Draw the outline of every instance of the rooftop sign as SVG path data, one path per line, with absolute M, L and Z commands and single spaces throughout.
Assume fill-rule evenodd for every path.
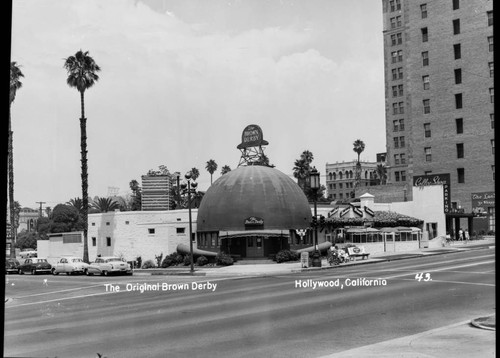
M 268 144 L 268 142 L 263 139 L 263 134 L 261 128 L 257 125 L 248 125 L 244 130 L 242 134 L 242 142 L 236 148 L 240 149 L 251 147 L 254 147 Z

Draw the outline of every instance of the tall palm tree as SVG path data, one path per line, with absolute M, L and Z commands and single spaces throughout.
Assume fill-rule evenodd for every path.
M 211 183 L 212 185 L 212 180 L 213 172 L 214 174 L 218 167 L 218 166 L 216 162 L 212 159 L 210 159 L 206 164 L 206 170 L 210 173 L 211 179 Z
M 376 177 L 378 178 L 379 184 L 379 185 L 383 185 L 386 184 L 387 178 L 387 170 L 384 164 L 378 164 L 376 168 Z
M 365 145 L 363 141 L 359 139 L 358 139 L 354 141 L 353 146 L 353 151 L 357 153 L 357 161 L 355 171 L 355 189 L 360 185 L 361 177 L 361 172 L 360 155 L 364 150 L 365 149 Z
M 81 164 L 82 194 L 82 201 L 83 215 L 82 215 L 84 230 L 84 248 L 83 261 L 89 262 L 87 237 L 88 227 L 88 189 L 87 156 L 87 145 L 86 122 L 84 107 L 84 94 L 86 90 L 90 88 L 98 81 L 99 77 L 96 73 L 101 70 L 92 57 L 88 56 L 88 51 L 84 52 L 80 49 L 76 54 L 65 59 L 64 68 L 68 71 L 67 85 L 75 88 L 80 92 L 81 106 L 80 128 L 81 132 Z
M 114 200 L 110 198 L 105 198 L 99 197 L 94 200 L 92 204 L 92 208 L 96 209 L 97 211 L 101 213 L 105 213 L 110 211 L 114 211 L 115 209 L 119 209 L 120 205 Z
M 305 193 L 307 189 L 307 179 L 309 176 L 311 168 L 311 164 L 314 158 L 313 153 L 308 150 L 304 150 L 301 154 L 299 159 L 295 160 L 293 171 L 293 175 L 297 180 L 298 185 L 302 188 Z
M 192 176 L 192 180 L 196 181 L 197 179 L 200 175 L 200 173 L 198 169 L 194 167 L 190 170 Z
M 231 169 L 228 165 L 224 165 L 221 169 L 221 175 L 223 175 L 231 171 Z
M 22 83 L 19 79 L 24 76 L 16 62 L 11 62 L 10 69 L 10 91 L 9 110 L 8 133 L 8 184 L 9 206 L 9 211 L 11 234 L 10 257 L 15 259 L 15 249 L 14 244 L 16 240 L 16 234 L 17 230 L 15 216 L 14 186 L 13 154 L 13 133 L 11 125 L 11 113 L 10 108 L 16 96 L 17 90 L 22 87 Z
M 65 204 L 72 206 L 77 209 L 81 216 L 83 213 L 83 203 L 82 199 L 77 197 L 77 198 L 70 199 L 70 201 Z

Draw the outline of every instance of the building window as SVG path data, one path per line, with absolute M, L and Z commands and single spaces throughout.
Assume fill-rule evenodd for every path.
M 422 19 L 427 18 L 427 8 L 426 4 L 422 4 L 421 6 L 420 4 L 421 16 Z
M 111 245 L 111 237 L 106 237 L 106 246 L 110 247 Z
M 460 69 L 456 69 L 454 70 L 455 80 L 455 84 L 461 84 L 462 82 L 462 70 Z
M 404 51 L 401 50 L 397 51 L 398 58 L 398 62 L 402 62 L 403 60 L 403 52 Z
M 431 162 L 432 160 L 432 154 L 431 147 L 426 147 L 424 148 L 425 156 L 425 161 L 427 162 Z
M 400 119 L 399 122 L 399 130 L 402 131 L 405 129 L 404 124 L 404 119 Z
M 396 171 L 394 174 L 395 174 L 395 181 L 398 182 L 400 181 L 400 173 Z
M 185 228 L 181 228 L 177 227 L 176 229 L 176 233 L 179 234 L 185 234 Z
M 155 229 L 153 228 L 148 228 L 148 233 L 151 234 L 155 234 Z
M 392 80 L 397 80 L 398 78 L 397 74 L 397 70 L 395 69 L 393 69 L 391 70 L 392 74 Z
M 494 114 L 492 114 L 494 113 L 490 114 L 490 118 L 491 128 L 494 129 Z
M 397 86 L 392 86 L 392 91 L 393 97 L 397 97 L 398 95 Z
M 399 143 L 401 148 L 404 148 L 405 146 L 405 138 L 404 136 L 400 136 L 399 139 Z
M 399 155 L 400 154 L 395 154 L 394 157 L 394 163 L 395 165 L 399 165 L 400 164 Z
M 399 109 L 399 113 L 402 114 L 404 114 L 404 102 L 399 102 L 398 105 Z
M 426 28 L 422 28 L 421 31 L 422 38 L 422 42 L 427 42 L 428 40 L 428 31 L 427 26 Z
M 393 114 L 398 114 L 398 107 L 397 103 L 393 103 Z
M 465 183 L 465 177 L 464 168 L 457 168 L 457 177 L 458 183 Z
M 399 139 L 398 137 L 394 137 L 393 139 L 394 143 L 394 148 L 399 148 Z
M 401 67 L 397 69 L 398 74 L 398 78 L 401 79 L 403 79 L 403 68 Z
M 402 9 L 401 8 L 401 0 L 392 0 L 388 3 L 390 3 L 391 12 Z
M 406 164 L 405 155 L 405 153 L 401 153 L 400 156 L 400 160 L 401 164 Z
M 456 109 L 460 109 L 463 108 L 463 102 L 462 95 L 460 92 L 459 94 L 455 94 L 455 99 Z
M 125 221 L 125 225 L 129 225 L 129 221 Z
M 489 52 L 494 52 L 494 45 L 493 36 L 489 37 L 488 38 Z
M 455 44 L 454 46 L 453 44 L 454 52 L 454 59 L 456 60 L 461 58 L 461 44 Z
M 92 237 L 92 246 L 95 247 L 96 245 L 96 237 Z
M 494 103 L 494 88 L 490 88 L 489 90 L 490 98 L 490 102 L 493 103 Z
M 458 143 L 456 144 L 457 154 L 457 158 L 464 158 L 464 144 L 462 143 Z
M 458 134 L 462 134 L 463 132 L 463 118 L 456 118 L 456 133 Z
M 399 131 L 399 121 L 397 120 L 393 120 L 393 131 L 395 132 Z
M 425 138 L 430 138 L 431 136 L 431 127 L 430 123 L 424 123 L 424 134 Z
M 494 76 L 494 63 L 492 62 L 490 62 L 488 63 L 489 69 L 490 78 L 493 78 Z
M 424 115 L 425 114 L 429 114 L 430 112 L 430 100 L 428 99 L 427 99 L 423 100 Z
M 92 221 L 91 226 L 95 226 L 95 223 L 93 222 Z
M 490 140 L 492 151 L 493 156 L 495 153 L 495 143 L 494 139 L 492 140 Z
M 492 176 L 494 182 L 495 180 L 495 165 L 491 165 L 492 172 L 493 178 Z
M 493 26 L 493 11 L 488 11 L 487 14 L 488 26 Z
M 405 171 L 401 171 L 401 181 L 406 181 L 406 173 Z
M 398 92 L 399 96 L 403 96 L 404 92 L 402 83 L 401 85 L 398 85 Z
M 454 0 L 452 1 L 453 5 L 453 10 L 458 10 L 460 6 L 459 5 L 459 0 Z
M 453 31 L 454 35 L 460 34 L 460 19 L 457 19 L 453 20 Z
M 393 51 L 392 53 L 391 51 L 391 63 L 393 63 L 393 64 L 397 62 L 397 51 Z
M 109 226 L 110 224 L 110 222 L 106 222 L 106 226 Z
M 428 90 L 430 87 L 430 80 L 429 75 L 426 75 L 422 77 L 423 83 L 423 88 L 424 90 Z
M 428 66 L 429 64 L 429 58 L 428 51 L 424 51 L 426 52 L 422 52 L 422 62 L 423 66 Z

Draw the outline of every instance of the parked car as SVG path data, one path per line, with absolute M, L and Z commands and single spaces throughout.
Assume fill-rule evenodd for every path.
M 117 274 L 119 273 L 132 275 L 133 271 L 130 265 L 118 257 L 97 257 L 95 261 L 91 263 L 85 272 L 88 275 L 95 275 L 93 274 L 102 275 Z
M 68 275 L 75 273 L 83 274 L 90 264 L 85 263 L 81 258 L 77 257 L 67 257 L 62 257 L 56 264 L 52 266 L 52 274 L 57 275 L 60 273 L 65 273 Z
M 19 274 L 23 274 L 27 272 L 32 274 L 34 275 L 38 273 L 50 273 L 52 268 L 52 267 L 45 258 L 28 258 L 20 265 L 18 270 Z
M 25 249 L 20 252 L 19 256 L 24 259 L 25 258 L 37 257 L 37 251 L 32 249 Z
M 19 268 L 20 264 L 18 260 L 16 259 L 10 258 L 6 258 L 5 263 L 5 272 L 8 273 L 18 273 Z

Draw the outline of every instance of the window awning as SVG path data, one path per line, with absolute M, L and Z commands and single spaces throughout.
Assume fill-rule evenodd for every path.
M 219 231 L 219 238 L 235 238 L 239 237 L 258 236 L 266 238 L 273 237 L 289 237 L 289 230 L 243 230 L 241 231 Z

